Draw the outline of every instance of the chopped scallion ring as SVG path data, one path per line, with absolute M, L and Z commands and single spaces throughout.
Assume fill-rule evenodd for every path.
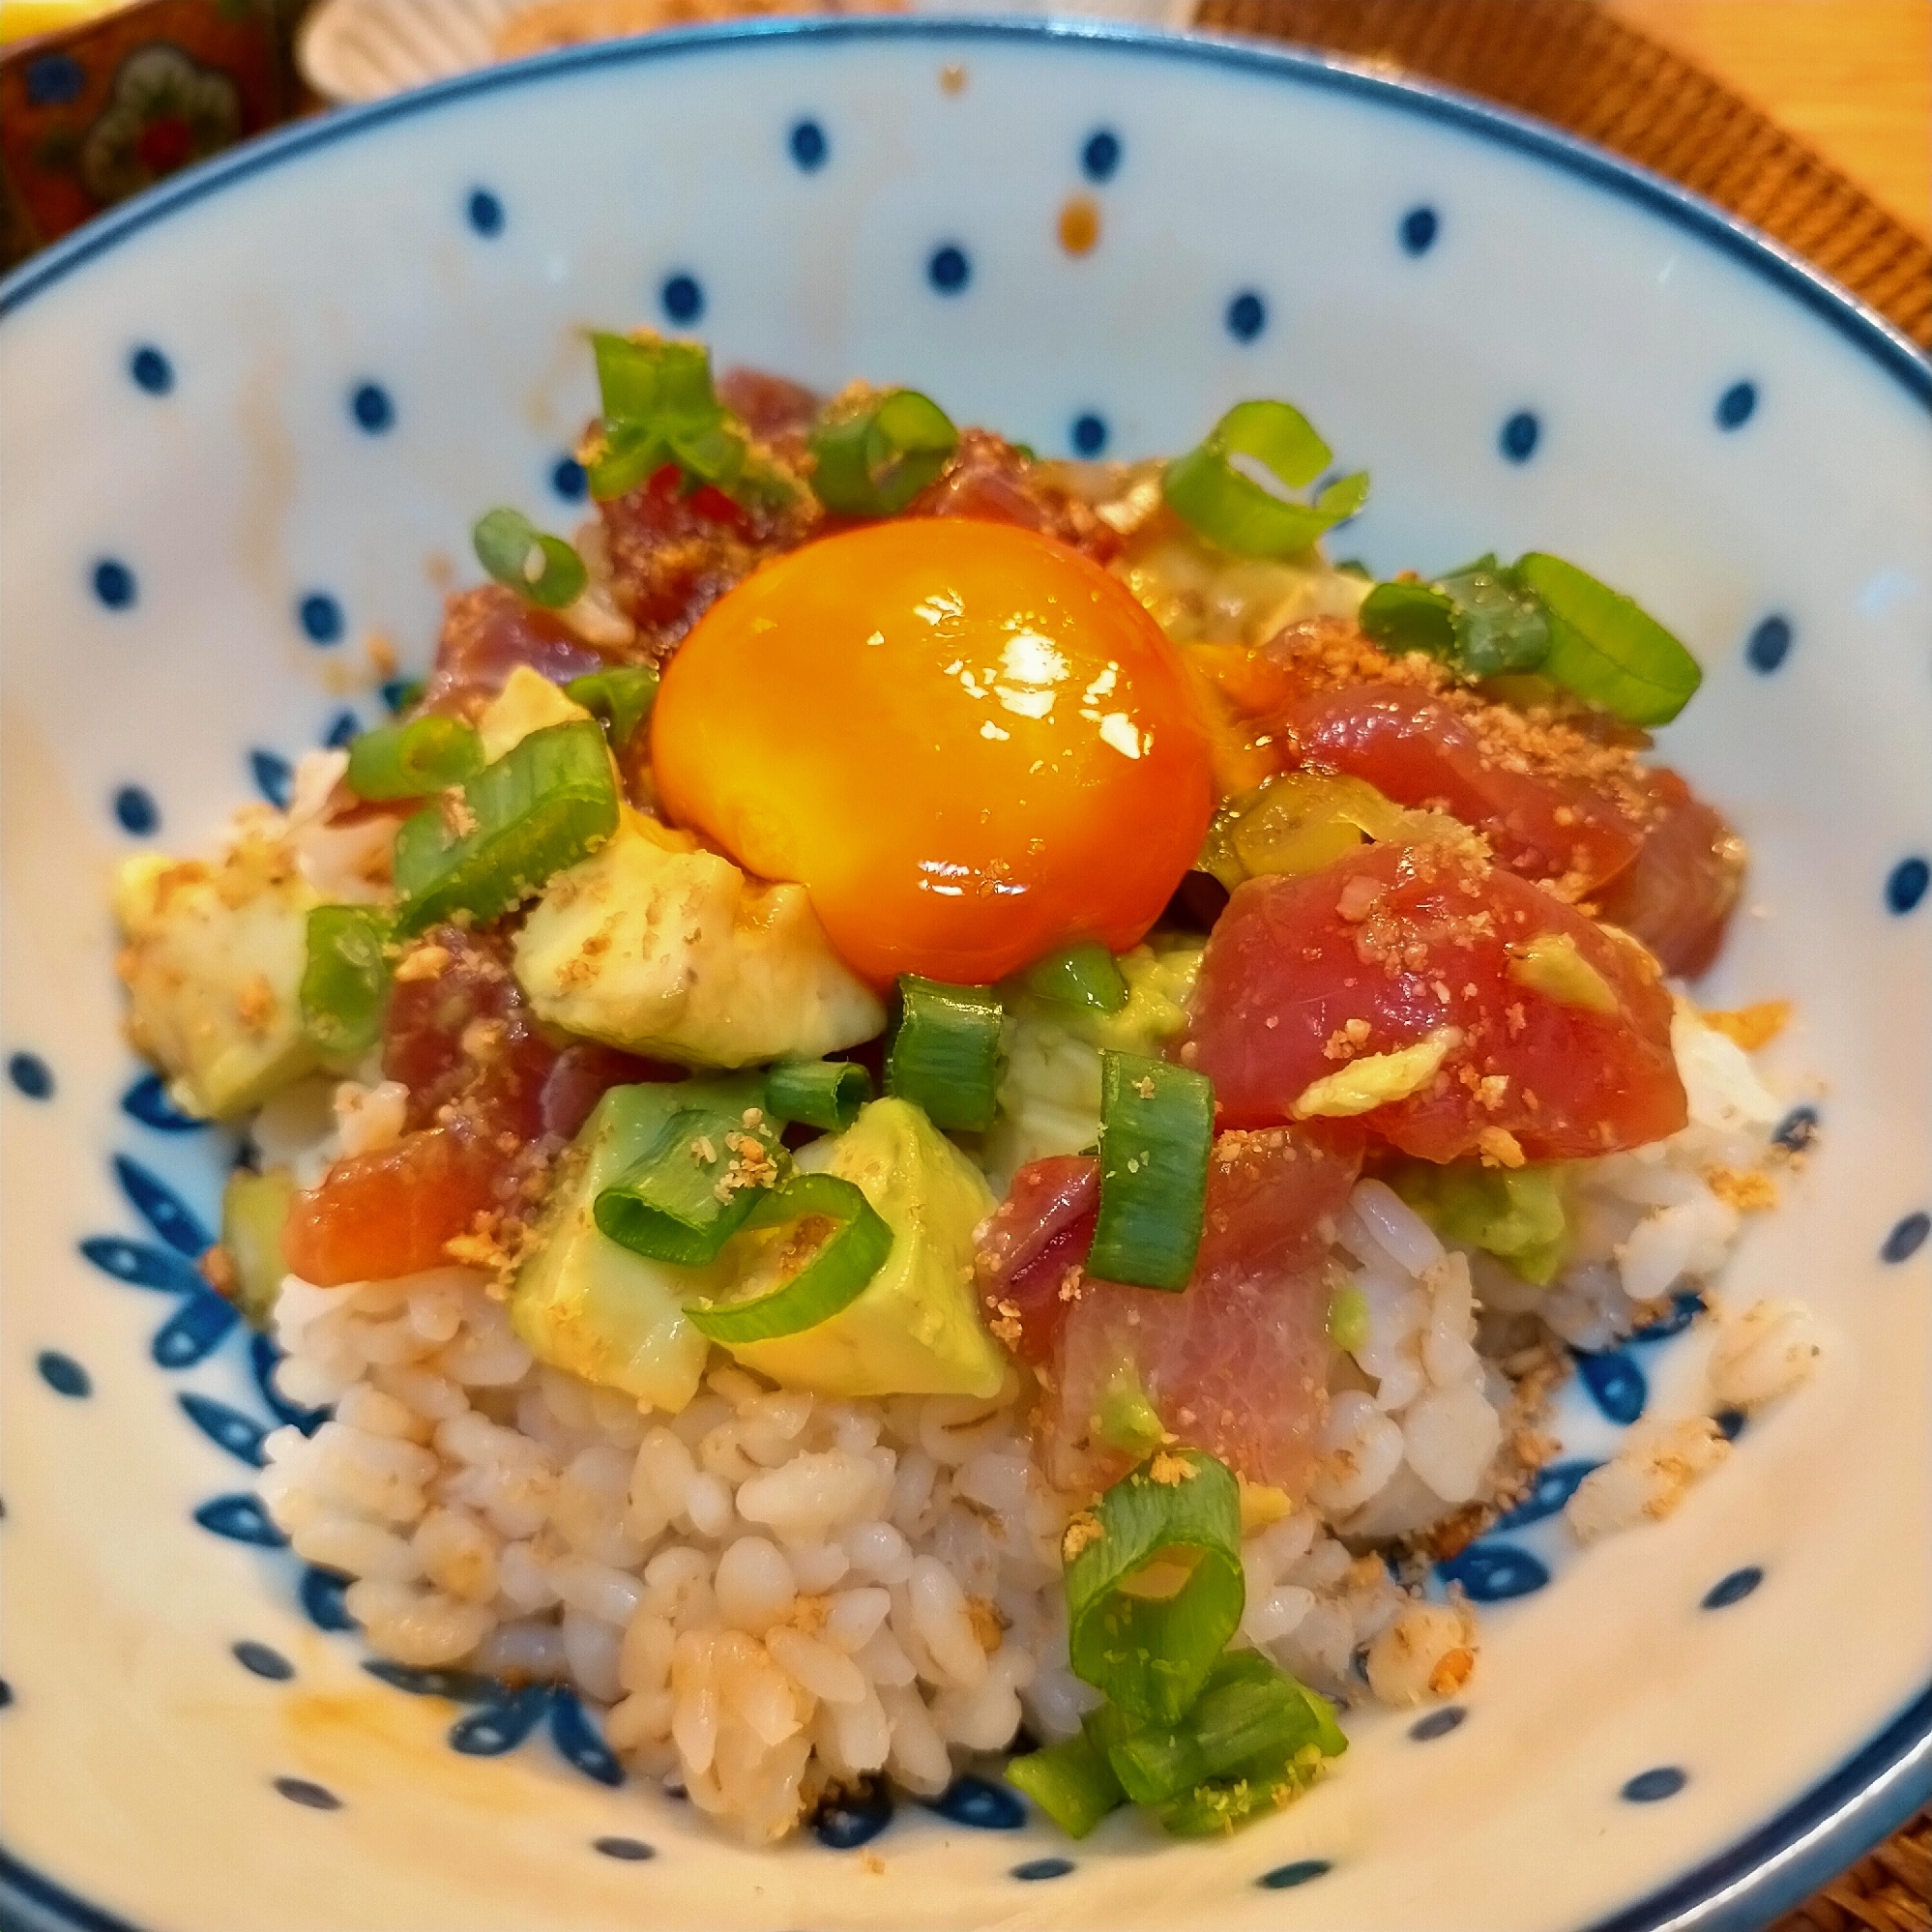
M 1375 585 L 1357 614 L 1364 632 L 1394 654 L 1418 650 L 1444 659 L 1469 678 L 1493 678 L 1530 671 L 1541 665 L 1550 648 L 1550 628 L 1542 601 L 1514 570 L 1503 567 L 1491 553 L 1442 576 L 1433 585 L 1401 580 Z
M 894 516 L 938 477 L 958 445 L 958 432 L 945 413 L 922 393 L 900 389 L 870 395 L 857 408 L 830 414 L 813 431 L 809 445 L 814 460 L 811 486 L 826 508 L 839 514 L 873 517 Z
M 396 834 L 393 872 L 401 902 L 395 920 L 396 936 L 408 938 L 462 912 L 483 924 L 540 890 L 554 873 L 575 863 L 616 831 L 619 800 L 601 727 L 590 720 L 578 720 L 535 731 L 455 791 L 408 819 Z
M 851 1127 L 863 1106 L 871 1098 L 871 1077 L 864 1067 L 852 1062 L 821 1061 L 774 1065 L 767 1078 L 767 1106 L 776 1117 L 834 1131 Z
M 586 454 L 590 494 L 600 503 L 623 495 L 667 464 L 676 464 L 688 488 L 709 483 L 741 501 L 779 501 L 795 495 L 793 483 L 751 449 L 743 427 L 715 395 L 708 351 L 698 343 L 595 332 L 592 337 L 602 404 L 602 432 L 597 447 Z
M 655 700 L 659 681 L 657 670 L 640 666 L 620 666 L 581 676 L 563 686 L 566 695 L 607 724 L 612 748 L 621 751 L 649 712 Z
M 1630 724 L 1647 727 L 1669 722 L 1677 717 L 1701 685 L 1702 669 L 1689 650 L 1632 600 L 1559 557 L 1531 551 L 1518 560 L 1514 572 L 1540 600 L 1547 615 L 1551 642 L 1539 667 L 1541 674 Z
M 562 608 L 582 596 L 589 579 L 583 560 L 565 540 L 541 532 L 521 512 L 503 507 L 486 513 L 473 528 L 473 545 L 479 561 L 491 577 L 532 602 L 546 608 Z
M 954 986 L 909 975 L 899 980 L 900 1014 L 887 1051 L 885 1091 L 920 1106 L 935 1126 L 945 1130 L 981 1130 L 991 1125 L 996 1108 L 1003 1007 L 997 995 L 986 987 Z
M 345 778 L 351 790 L 366 801 L 420 799 L 466 781 L 483 768 L 484 756 L 481 737 L 471 726 L 455 718 L 433 715 L 366 731 L 351 742 Z
M 1283 1764 L 1318 1740 L 1318 1722 L 1303 1687 L 1256 1651 L 1225 1652 L 1214 1664 L 1198 1696 L 1178 1722 L 1094 1728 L 1103 1730 L 1108 1764 L 1128 1798 L 1140 1805 L 1160 1806 L 1212 1780 Z
M 1452 601 L 1456 661 L 1469 676 L 1488 678 L 1534 670 L 1545 662 L 1552 638 L 1543 601 L 1524 583 L 1517 571 L 1502 569 L 1492 553 L 1440 579 L 1438 588 Z
M 598 1194 L 592 1210 L 597 1226 L 605 1236 L 645 1258 L 687 1268 L 706 1267 L 716 1259 L 726 1241 L 743 1227 L 780 1176 L 776 1130 L 761 1109 L 749 1108 L 736 1114 L 714 1107 L 683 1109 L 672 1115 L 647 1154 L 615 1184 Z
M 760 1194 L 744 1223 L 746 1238 L 769 1228 L 775 1232 L 759 1244 L 751 1266 L 730 1300 L 702 1295 L 686 1302 L 685 1315 L 700 1332 L 722 1345 L 740 1345 L 802 1333 L 838 1313 L 858 1297 L 887 1260 L 894 1239 L 889 1226 L 853 1183 L 825 1172 L 795 1173 L 775 1189 Z
M 1240 1560 L 1240 1507 L 1237 1480 L 1224 1465 L 1202 1450 L 1162 1449 L 1106 1492 L 1092 1510 L 1072 1519 L 1064 1540 L 1071 1666 L 1077 1675 L 1102 1691 L 1129 1717 L 1172 1724 L 1186 1711 L 1242 1617 L 1245 1585 Z
M 1005 1779 L 1027 1796 L 1072 1838 L 1085 1837 L 1103 1817 L 1126 1802 L 1126 1797 L 1103 1753 L 1083 1734 L 1014 1759 L 1006 1767 Z
M 1650 726 L 1672 720 L 1701 684 L 1701 666 L 1681 642 L 1634 602 L 1561 558 L 1532 551 L 1508 568 L 1489 554 L 1428 584 L 1398 580 L 1376 585 L 1359 608 L 1359 620 L 1365 633 L 1392 652 L 1422 651 L 1444 659 L 1468 677 L 1504 679 L 1532 671 L 1633 725 Z
M 1096 1278 L 1174 1292 L 1186 1288 L 1201 1239 L 1215 1104 L 1212 1084 L 1204 1075 L 1161 1060 L 1103 1050 L 1101 1057 L 1102 1098 L 1099 1148 L 1099 1207 L 1087 1272 Z
M 595 331 L 591 337 L 605 427 L 629 426 L 653 422 L 705 419 L 719 409 L 713 385 L 708 351 L 702 344 L 647 335 L 633 336 Z
M 350 1067 L 380 1040 L 392 974 L 384 950 L 389 938 L 388 922 L 371 907 L 327 905 L 311 908 L 307 921 L 307 958 L 299 989 L 303 1033 L 323 1060 L 340 1067 Z
M 1423 582 L 1398 579 L 1376 584 L 1358 609 L 1358 621 L 1365 634 L 1395 656 L 1418 652 L 1452 660 L 1456 647 L 1454 600 L 1443 591 Z
M 1026 991 L 1042 1000 L 1110 1014 L 1117 1012 L 1127 1003 L 1128 989 L 1113 954 L 1104 946 L 1090 942 L 1068 947 L 1027 967 L 1020 980 Z
M 1224 549 L 1241 556 L 1284 557 L 1305 549 L 1327 531 L 1361 509 L 1368 495 L 1368 475 L 1360 472 L 1331 483 L 1309 504 L 1296 503 L 1273 491 L 1238 466 L 1236 457 L 1260 466 L 1285 490 L 1302 489 L 1314 481 L 1332 458 L 1332 452 L 1299 410 L 1275 399 L 1238 403 L 1218 421 L 1202 444 L 1167 466 L 1162 490 L 1168 506 L 1197 532 Z

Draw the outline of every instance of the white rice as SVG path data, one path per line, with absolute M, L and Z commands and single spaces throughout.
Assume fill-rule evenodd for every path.
M 1722 1408 L 1749 1411 L 1789 1393 L 1809 1376 L 1821 1352 L 1815 1321 L 1804 1304 L 1790 1300 L 1767 1300 L 1736 1311 L 1720 1305 L 1717 1311 L 1717 1333 L 1707 1369 L 1713 1400 Z
M 639 1772 L 671 1781 L 754 1844 L 783 1835 L 825 1789 L 882 1771 L 918 1794 L 943 1789 L 961 1759 L 1009 1746 L 1022 1723 L 1045 1742 L 1070 1736 L 1098 1695 L 1068 1670 L 1059 1538 L 1078 1500 L 1051 1492 L 1030 1458 L 1021 1409 L 951 1396 L 846 1402 L 776 1390 L 717 1355 L 702 1393 L 681 1415 L 660 1415 L 533 1361 L 479 1273 L 452 1267 L 398 1280 L 327 1289 L 289 1278 L 275 1313 L 285 1394 L 336 1412 L 311 1438 L 291 1427 L 270 1436 L 260 1494 L 304 1559 L 353 1576 L 346 1599 L 375 1652 L 398 1662 L 571 1682 L 602 1718 L 608 1743 Z M 1492 1494 L 1513 1390 L 1497 1360 L 1540 1316 L 1566 1341 L 1601 1348 L 1631 1329 L 1645 1304 L 1717 1269 L 1739 1223 L 1707 1177 L 1762 1160 L 1776 1107 L 1740 1050 L 1683 1012 L 1675 1040 L 1691 1098 L 1691 1125 L 1660 1146 L 1590 1163 L 1572 1191 L 1580 1245 L 1560 1282 L 1535 1290 L 1486 1257 L 1449 1249 L 1386 1185 L 1361 1182 L 1339 1220 L 1336 1246 L 1367 1307 L 1367 1335 L 1341 1369 L 1308 1498 L 1244 1541 L 1246 1604 L 1240 1636 L 1331 1695 L 1404 1704 L 1455 1691 L 1476 1664 L 1477 1631 L 1466 1605 L 1420 1602 L 1362 1542 L 1411 1536 Z M 1729 1447 L 1701 1417 L 1647 1424 L 1575 1493 L 1566 1516 L 1583 1539 L 1663 1513 Z M 300 1089 L 263 1110 L 256 1140 L 306 1176 L 337 1153 L 382 1145 L 400 1128 L 397 1092 L 347 1084 L 337 1097 Z M 1817 1353 L 1808 1316 L 1793 1303 L 1727 1314 L 1711 1365 L 1713 1404 L 1750 1406 L 1795 1387 Z
M 1729 1455 L 1731 1447 L 1713 1419 L 1700 1416 L 1674 1420 L 1645 1418 L 1633 1426 L 1616 1455 L 1588 1474 L 1565 1507 L 1566 1519 L 1579 1541 L 1588 1542 L 1618 1530 L 1665 1517 L 1677 1508 L 1690 1483 L 1719 1465 Z

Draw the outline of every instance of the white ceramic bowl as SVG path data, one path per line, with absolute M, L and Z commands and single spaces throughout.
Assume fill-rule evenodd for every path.
M 1932 372 L 1879 323 L 1788 259 L 1667 186 L 1499 113 L 1303 58 L 1104 33 L 911 24 L 658 38 L 503 70 L 288 132 L 172 183 L 36 260 L 0 291 L 4 626 L 4 1466 L 3 1905 L 23 1924 L 176 1932 L 483 1932 L 488 1928 L 1164 1926 L 1539 1932 L 1758 1924 L 1903 1817 L 1932 1777 L 1926 1003 Z M 271 1400 L 253 1349 L 190 1273 L 228 1150 L 169 1115 L 120 1041 L 103 883 L 110 861 L 150 844 L 191 849 L 252 786 L 275 793 L 299 748 L 380 714 L 365 639 L 379 631 L 420 668 L 478 507 L 508 499 L 557 521 L 559 461 L 593 403 L 582 324 L 670 321 L 828 389 L 854 372 L 913 383 L 1043 448 L 1173 449 L 1239 395 L 1296 397 L 1377 488 L 1345 544 L 1382 570 L 1537 545 L 1575 554 L 1669 620 L 1702 655 L 1708 684 L 1665 749 L 1738 818 L 1756 853 L 1750 899 L 1708 999 L 1795 998 L 1775 1074 L 1822 1126 L 1783 1211 L 1747 1235 L 1732 1289 L 1803 1295 L 1829 1327 L 1821 1371 L 1666 1523 L 1565 1559 L 1554 1518 L 1507 1527 L 1461 1572 L 1493 1604 L 1461 1723 L 1363 1715 L 1342 1775 L 1228 1844 L 1164 1844 L 1124 1817 L 1073 1847 L 968 1785 L 939 1811 L 906 1805 L 860 1858 L 813 1839 L 749 1856 L 614 1771 L 576 1706 L 526 1695 L 469 1712 L 366 1674 L 328 1579 L 300 1573 L 246 1493 Z M 1695 1330 L 1599 1361 L 1562 1417 L 1567 1463 L 1601 1456 L 1636 1405 L 1686 1400 L 1704 1342 Z M 1064 255 L 1055 216 L 1077 193 L 1099 207 L 1098 248 Z
M 495 59 L 498 37 L 513 16 L 537 4 L 537 0 L 322 0 L 304 18 L 296 40 L 296 58 L 304 78 L 317 94 L 337 104 L 367 102 L 488 65 Z M 897 11 L 927 15 L 963 13 L 1031 16 L 1085 15 L 1150 26 L 1183 28 L 1194 19 L 1195 0 L 984 0 L 970 11 L 947 0 L 897 0 Z

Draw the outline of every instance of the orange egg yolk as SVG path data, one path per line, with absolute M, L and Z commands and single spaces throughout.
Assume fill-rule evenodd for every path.
M 665 671 L 651 721 L 655 783 L 669 817 L 705 834 L 753 874 L 805 884 L 834 949 L 859 974 L 882 985 L 905 972 L 954 983 L 989 983 L 1069 943 L 1094 939 L 1122 951 L 1143 937 L 1198 854 L 1215 805 L 1209 747 L 1176 650 L 1122 583 L 1070 548 L 1022 528 L 958 519 L 905 519 L 829 538 L 768 564 L 716 603 L 686 639 Z

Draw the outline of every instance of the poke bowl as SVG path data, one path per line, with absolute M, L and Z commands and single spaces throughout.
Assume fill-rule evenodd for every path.
M 1760 1924 L 1907 1815 L 1931 1779 L 1924 1027 L 1930 372 L 1912 347 L 1800 266 L 1668 186 L 1487 108 L 1309 58 L 1104 29 L 867 19 L 668 35 L 506 67 L 286 133 L 132 205 L 0 288 L 5 842 L 4 1780 L 0 1883 L 28 1925 L 1703 1927 Z

